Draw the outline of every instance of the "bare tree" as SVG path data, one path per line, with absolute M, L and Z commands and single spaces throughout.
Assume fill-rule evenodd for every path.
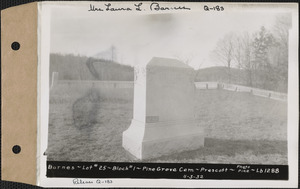
M 234 38 L 234 42 L 233 47 L 234 45 L 233 52 L 233 57 L 235 62 L 236 62 L 238 70 L 237 80 L 240 84 L 241 82 L 241 73 L 243 55 L 244 46 L 243 41 L 243 36 L 241 35 L 236 35 Z
M 252 46 L 253 40 L 248 32 L 244 32 L 243 35 L 240 36 L 240 41 L 239 39 L 240 45 L 239 44 L 240 50 L 239 48 L 240 56 L 240 65 L 242 69 L 246 71 L 247 75 L 246 77 L 246 81 L 247 85 L 252 86 L 253 86 L 253 77 L 255 77 L 254 72 L 255 72 L 254 67 L 255 69 L 253 58 L 253 48 Z
M 237 68 L 240 69 L 241 69 L 242 65 L 243 48 L 243 39 L 241 35 L 237 35 L 234 39 L 233 50 L 233 57 L 235 61 L 237 64 Z
M 282 45 L 288 46 L 288 38 L 289 36 L 288 31 L 291 26 L 291 20 L 292 22 L 291 15 L 289 14 L 282 14 L 284 15 L 277 16 L 275 22 L 275 23 L 273 27 L 273 33 L 274 35 L 277 39 Z
M 221 40 L 219 40 L 215 49 L 213 52 L 216 57 L 221 63 L 227 67 L 228 80 L 230 84 L 231 82 L 231 71 L 232 63 L 234 59 L 234 43 L 235 35 L 232 33 L 228 33 L 230 34 L 226 34 Z
M 276 19 L 275 23 L 272 29 L 272 33 L 275 38 L 276 42 L 276 44 L 270 51 L 269 55 L 271 62 L 275 67 L 276 73 L 277 73 L 277 77 L 280 87 L 279 85 L 280 90 L 287 92 L 288 70 L 288 48 L 289 30 L 291 26 L 291 15 L 289 14 L 282 14 L 284 15 L 277 16 Z

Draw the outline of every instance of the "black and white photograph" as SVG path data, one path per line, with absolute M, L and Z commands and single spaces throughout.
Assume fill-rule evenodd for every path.
M 47 164 L 42 164 L 47 171 L 47 178 L 74 178 L 68 186 L 79 184 L 82 187 L 92 186 L 99 181 L 86 178 L 99 178 L 86 172 L 95 170 L 110 171 L 106 178 L 165 178 L 184 180 L 218 179 L 273 180 L 288 181 L 291 162 L 297 160 L 289 146 L 294 146 L 297 139 L 288 136 L 298 127 L 297 120 L 291 118 L 289 107 L 290 100 L 296 96 L 298 85 L 295 85 L 298 76 L 292 70 L 298 67 L 297 53 L 298 29 L 298 7 L 293 4 L 276 5 L 272 4 L 183 3 L 129 2 L 123 3 L 81 2 L 82 3 L 41 4 L 41 10 L 46 10 L 42 16 L 46 21 L 41 24 L 41 47 L 47 46 L 41 53 L 42 71 L 40 85 L 48 90 L 40 90 L 43 102 L 41 106 L 42 114 L 48 117 L 47 122 L 41 122 L 40 152 Z M 128 176 L 117 171 L 133 171 L 133 177 Z M 68 171 L 79 168 L 82 170 L 69 175 Z M 177 177 L 171 178 L 175 171 L 181 174 Z M 223 175 L 214 177 L 213 173 Z M 137 174 L 134 169 L 140 169 Z M 106 185 L 111 180 L 105 180 Z

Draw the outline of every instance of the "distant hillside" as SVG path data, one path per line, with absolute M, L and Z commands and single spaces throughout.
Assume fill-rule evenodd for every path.
M 59 72 L 59 80 L 110 80 L 129 81 L 133 80 L 134 76 L 134 71 L 133 67 L 125 65 L 120 64 L 115 62 L 101 59 L 89 58 L 85 56 L 66 55 L 56 54 L 50 54 L 50 77 L 52 76 L 52 72 Z
M 116 62 L 102 59 L 98 58 L 94 58 L 83 56 L 68 55 L 54 54 L 50 54 L 50 78 L 49 82 L 51 82 L 52 72 L 59 72 L 59 80 L 92 80 L 115 81 L 133 81 L 134 77 L 134 68 L 130 66 L 126 65 L 122 65 Z M 251 83 L 249 78 L 250 74 L 246 70 L 234 68 L 229 69 L 226 67 L 212 67 L 196 70 L 195 81 L 211 81 L 229 83 L 255 87 L 275 91 L 286 92 L 287 87 L 287 83 L 277 78 L 270 78 L 270 82 L 265 80 L 264 73 L 255 72 L 251 74 Z
M 250 73 L 243 69 L 231 68 L 230 67 L 230 72 L 229 74 L 229 69 L 226 67 L 209 67 L 211 68 L 206 68 L 197 70 L 196 72 L 196 76 L 195 81 L 211 81 L 229 83 L 236 84 L 253 87 L 258 88 L 275 91 L 287 93 L 287 83 L 284 82 L 284 80 L 280 80 L 280 78 L 270 78 L 270 81 L 267 81 L 264 76 L 265 73 L 257 71 L 258 72 L 252 73 L 251 74 L 251 83 L 250 80 Z
M 197 70 L 195 81 L 213 81 L 224 82 L 229 83 L 229 71 L 227 67 L 208 67 L 210 68 L 206 68 Z M 246 73 L 244 70 L 240 70 L 235 68 L 231 68 L 230 71 L 231 79 L 231 83 L 240 84 L 246 84 Z

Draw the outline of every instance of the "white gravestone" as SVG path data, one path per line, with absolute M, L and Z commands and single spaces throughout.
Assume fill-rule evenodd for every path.
M 134 99 L 134 109 L 133 118 L 130 126 L 127 130 L 123 132 L 123 147 L 134 156 L 139 159 L 153 158 L 178 152 L 197 149 L 204 145 L 204 133 L 202 128 L 196 124 L 200 122 L 195 119 L 194 113 L 195 99 L 194 70 L 188 66 L 179 61 L 174 59 L 158 58 L 152 58 L 152 60 L 145 66 L 135 68 Z

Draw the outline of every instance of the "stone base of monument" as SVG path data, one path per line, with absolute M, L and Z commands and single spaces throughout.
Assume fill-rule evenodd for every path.
M 197 126 L 197 121 L 193 120 L 187 120 L 167 122 L 151 123 L 144 123 L 133 119 L 130 126 L 123 134 L 123 147 L 130 153 L 135 157 L 139 159 L 146 159 L 153 158 L 165 155 L 169 155 L 180 152 L 198 149 L 204 146 L 204 133 L 203 129 Z

